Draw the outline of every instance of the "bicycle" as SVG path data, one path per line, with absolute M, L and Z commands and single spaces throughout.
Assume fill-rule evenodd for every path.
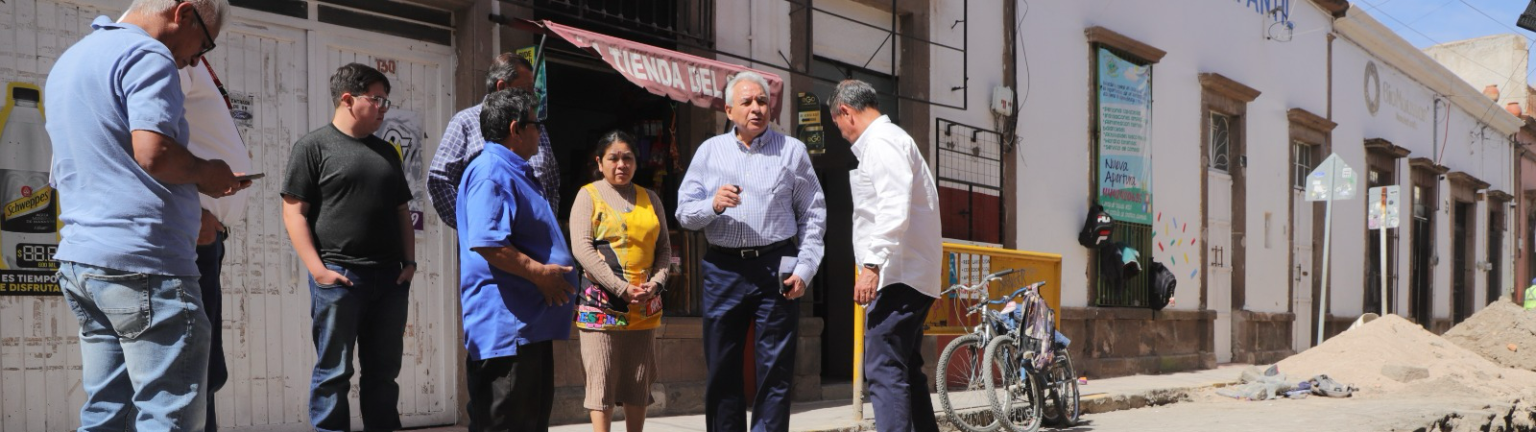
M 1024 296 L 1023 303 L 1013 305 L 1020 309 L 1004 317 L 1008 331 L 989 342 L 985 356 L 1000 370 L 1004 371 L 1003 391 L 999 392 L 995 387 L 999 383 L 987 382 L 989 401 L 1007 429 L 1012 432 L 1033 432 L 1039 428 L 1044 419 L 1066 426 L 1074 425 L 1080 417 L 1080 399 L 1076 377 L 1067 348 L 1068 340 L 1054 329 L 1054 311 L 1039 295 L 1039 289 L 1046 283 L 1036 282 L 1015 291 L 1007 297 L 993 302 L 1011 301 L 1015 297 Z M 1014 409 L 1019 403 L 1027 406 L 1022 410 Z
M 989 274 L 973 285 L 957 284 L 941 292 L 941 298 L 952 294 L 979 302 L 965 308 L 966 316 L 980 315 L 976 325 L 946 345 L 936 364 L 935 381 L 940 404 L 951 423 L 961 430 L 972 432 L 994 432 L 1004 424 L 990 402 L 997 397 L 983 392 L 995 391 L 994 381 L 999 382 L 1006 378 L 1006 370 L 995 368 L 995 363 L 987 361 L 986 349 L 993 340 L 1006 332 L 1001 314 L 986 307 L 1003 301 L 988 301 L 986 292 L 990 284 L 1018 271 L 1016 268 Z

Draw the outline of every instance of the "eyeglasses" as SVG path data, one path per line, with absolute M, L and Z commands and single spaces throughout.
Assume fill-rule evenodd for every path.
M 381 108 L 386 110 L 392 108 L 392 101 L 385 97 L 381 96 L 363 95 L 357 96 L 357 97 L 371 100 Z
M 542 127 L 544 123 L 540 121 L 526 120 L 528 121 L 522 121 L 518 122 L 520 126 L 520 128 L 529 126 L 538 127 Z
M 207 27 L 205 22 L 201 17 L 195 6 L 191 10 L 201 29 L 205 36 L 205 45 L 197 55 L 196 57 L 202 57 L 217 47 L 217 46 Z M 186 2 L 184 0 L 178 0 L 178 4 Z

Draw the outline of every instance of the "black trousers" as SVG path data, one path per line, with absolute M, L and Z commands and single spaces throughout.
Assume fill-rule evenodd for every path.
M 792 256 L 798 251 L 793 247 L 781 247 L 755 258 L 747 259 L 716 251 L 708 252 L 704 258 L 703 333 L 708 371 L 706 394 L 706 419 L 708 432 L 741 432 L 746 430 L 746 411 L 743 384 L 743 356 L 748 327 L 755 323 L 756 338 L 755 345 L 756 393 L 753 400 L 752 432 L 787 432 L 789 427 L 791 385 L 794 375 L 798 333 L 799 301 L 786 299 L 780 292 L 777 268 L 781 257 Z
M 880 289 L 867 310 L 864 356 L 864 372 L 875 412 L 876 428 L 882 432 L 939 432 L 928 390 L 930 381 L 922 369 L 924 363 L 921 355 L 923 326 L 928 310 L 935 299 L 919 292 L 905 284 L 893 284 Z
M 226 361 L 222 345 L 222 294 L 220 281 L 222 264 L 225 254 L 225 241 L 228 237 L 227 232 L 219 231 L 215 243 L 196 247 L 196 262 L 201 274 L 199 281 L 205 312 L 212 326 L 209 355 L 209 362 L 206 398 L 207 408 L 205 432 L 217 432 L 218 428 L 214 394 L 226 384 L 228 376 Z
M 553 341 L 545 341 L 519 346 L 517 355 L 467 361 L 469 432 L 548 432 L 552 405 L 554 385 Z

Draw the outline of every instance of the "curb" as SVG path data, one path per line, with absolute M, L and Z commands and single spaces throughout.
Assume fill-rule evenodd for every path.
M 1204 390 L 1237 384 L 1237 381 L 1219 381 L 1202 385 L 1165 389 L 1158 389 L 1136 394 L 1096 394 L 1082 397 L 1080 403 L 1083 414 L 1095 414 L 1170 404 L 1191 401 L 1190 394 Z M 858 432 L 876 430 L 873 419 L 862 420 L 858 425 L 797 430 L 796 432 Z M 943 431 L 957 430 L 948 422 L 947 415 L 940 412 L 935 414 Z
M 1081 409 L 1084 414 L 1093 414 L 1171 404 L 1190 401 L 1190 394 L 1206 389 L 1219 388 L 1237 384 L 1237 381 L 1220 381 L 1206 384 L 1188 387 L 1150 390 L 1139 394 L 1098 394 L 1082 397 L 1080 401 Z

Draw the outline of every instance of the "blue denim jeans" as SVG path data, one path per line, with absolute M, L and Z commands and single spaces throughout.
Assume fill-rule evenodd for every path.
M 206 410 L 204 398 L 211 325 L 202 310 L 201 295 L 196 277 L 176 277 L 127 272 L 72 262 L 60 261 L 59 282 L 67 303 L 79 320 L 82 363 L 82 386 L 87 396 L 81 411 L 81 431 L 203 431 Z
M 401 428 L 397 407 L 399 388 L 396 380 L 402 364 L 404 329 L 408 318 L 409 284 L 396 284 L 400 269 L 348 268 L 326 262 L 326 267 L 341 274 L 351 281 L 352 285 L 320 285 L 311 278 L 313 333 L 318 358 L 312 376 L 309 410 L 311 421 L 317 432 L 348 431 L 350 426 L 350 411 L 347 397 L 353 372 L 352 361 L 355 352 L 361 371 L 359 387 L 361 411 L 365 431 L 392 431 Z

